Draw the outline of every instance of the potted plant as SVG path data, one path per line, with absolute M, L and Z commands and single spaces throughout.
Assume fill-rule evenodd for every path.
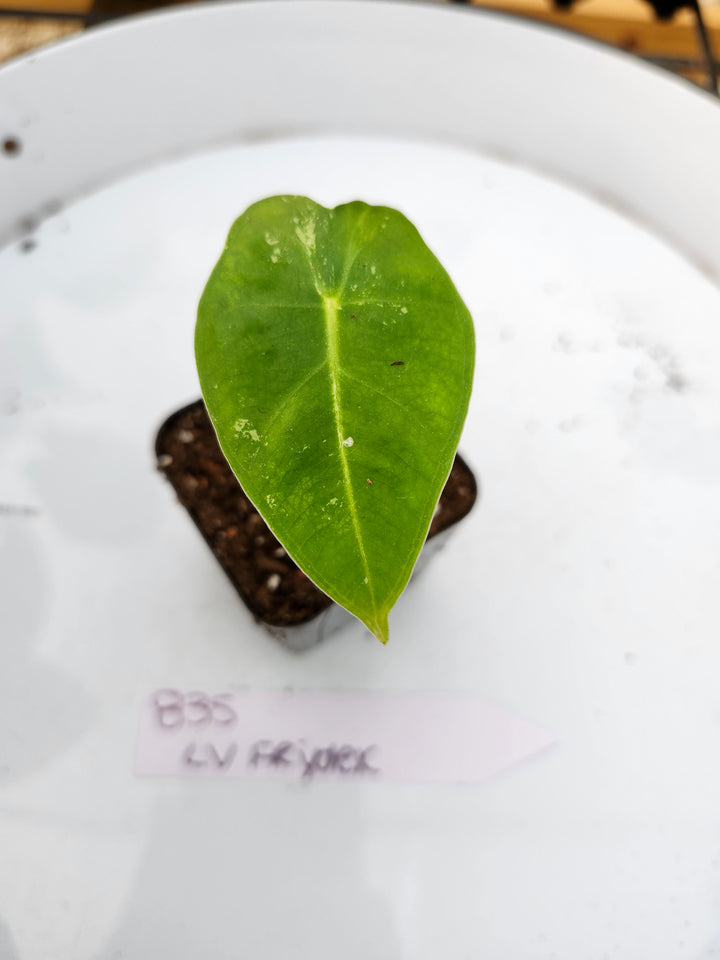
M 158 461 L 255 615 L 264 616 L 251 592 L 285 596 L 289 585 L 305 596 L 308 617 L 282 616 L 273 624 L 288 640 L 285 625 L 324 616 L 291 645 L 304 646 L 341 616 L 332 601 L 361 620 L 381 642 L 388 642 L 388 613 L 407 584 L 431 526 L 448 527 L 471 508 L 477 490 L 469 469 L 455 456 L 470 397 L 474 360 L 473 321 L 449 277 L 411 223 L 398 211 L 357 201 L 329 210 L 304 197 L 278 196 L 255 203 L 235 221 L 200 301 L 195 336 L 196 359 L 204 401 L 174 414 L 162 427 L 157 440 Z M 452 468 L 456 488 L 438 514 L 438 502 Z M 237 558 L 251 572 L 230 570 Z

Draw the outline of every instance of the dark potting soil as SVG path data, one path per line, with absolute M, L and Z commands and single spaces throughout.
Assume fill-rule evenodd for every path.
M 245 494 L 222 453 L 204 403 L 200 400 L 172 414 L 161 427 L 156 438 L 157 467 L 171 483 L 181 504 L 186 508 L 241 597 L 256 617 L 274 626 L 282 627 L 307 622 L 332 604 L 330 598 L 315 586 L 290 558 Z M 470 511 L 477 497 L 477 486 L 472 472 L 458 454 L 455 460 L 428 535 L 432 537 L 456 523 Z

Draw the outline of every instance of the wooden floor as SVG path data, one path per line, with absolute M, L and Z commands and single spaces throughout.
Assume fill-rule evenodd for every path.
M 63 36 L 82 30 L 82 23 L 77 23 L 62 21 L 55 19 L 31 19 L 14 16 L 5 16 L 0 18 L 0 63 L 33 49 L 58 39 Z

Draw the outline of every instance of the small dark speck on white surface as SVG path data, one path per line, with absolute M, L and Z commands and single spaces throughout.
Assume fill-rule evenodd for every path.
M 12 136 L 5 136 L 2 141 L 2 152 L 6 157 L 13 158 L 19 156 L 22 151 L 22 144 L 18 137 Z

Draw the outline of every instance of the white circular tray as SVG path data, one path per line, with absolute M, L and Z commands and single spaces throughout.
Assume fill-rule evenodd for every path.
M 720 955 L 719 561 L 720 516 L 720 268 L 720 113 L 714 100 L 676 80 L 592 44 L 499 17 L 433 5 L 277 1 L 183 8 L 94 31 L 0 69 L 0 136 L 19 138 L 22 152 L 0 164 L 0 547 L 0 958 L 8 960 L 120 960 L 279 957 L 540 960 L 698 960 Z M 395 609 L 387 649 L 353 625 L 302 656 L 283 650 L 252 622 L 153 465 L 153 433 L 167 413 L 200 395 L 191 352 L 195 305 L 231 222 L 251 201 L 278 192 L 307 194 L 327 206 L 355 198 L 397 206 L 412 218 L 453 277 L 476 319 L 477 381 L 461 449 L 482 480 L 482 503 Z M 473 783 L 253 781 L 235 777 L 138 777 L 134 758 L 148 696 L 166 688 L 264 696 L 286 688 L 403 703 L 403 696 L 471 698 L 539 735 L 517 754 L 496 742 L 503 770 Z M 487 732 L 464 727 L 456 737 L 468 749 Z

